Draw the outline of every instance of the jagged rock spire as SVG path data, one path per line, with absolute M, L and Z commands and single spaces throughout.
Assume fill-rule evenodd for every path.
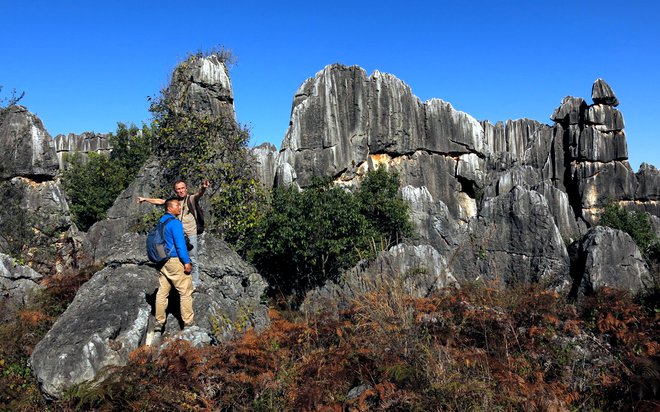
M 595 104 L 602 104 L 616 107 L 620 104 L 612 89 L 604 80 L 599 78 L 594 83 L 592 87 L 592 99 Z

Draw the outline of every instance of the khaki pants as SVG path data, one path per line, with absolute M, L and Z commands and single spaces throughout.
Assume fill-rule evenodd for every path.
M 166 320 L 166 309 L 168 305 L 168 297 L 171 290 L 172 286 L 177 290 L 180 296 L 180 308 L 182 319 L 185 325 L 191 325 L 194 319 L 194 314 L 192 304 L 192 296 L 193 290 L 192 283 L 192 279 L 190 275 L 185 274 L 183 265 L 178 258 L 170 258 L 160 270 L 159 287 L 156 297 L 155 319 L 160 324 L 164 324 Z

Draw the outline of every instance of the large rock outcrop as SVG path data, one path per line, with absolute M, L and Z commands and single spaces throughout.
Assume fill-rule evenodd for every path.
M 78 257 L 77 248 L 81 240 L 70 218 L 68 205 L 57 176 L 58 168 L 58 161 L 53 140 L 42 124 L 41 120 L 22 106 L 11 106 L 0 110 L 0 144 L 3 148 L 0 158 L 0 191 L 5 203 L 1 212 L 0 243 L 0 250 L 11 251 L 22 254 L 32 268 L 43 274 L 50 274 L 77 266 Z M 20 242 L 20 250 L 10 244 Z
M 0 180 L 7 180 L 18 176 L 27 177 L 36 181 L 50 180 L 55 176 L 58 170 L 58 163 L 52 139 L 44 127 L 41 120 L 22 106 L 15 105 L 0 110 L 0 145 L 3 149 L 0 165 Z
M 261 171 L 265 182 L 280 185 L 293 184 L 303 188 L 316 176 L 330 176 L 346 187 L 357 186 L 364 172 L 377 167 L 392 168 L 400 173 L 404 197 L 410 201 L 416 232 L 412 245 L 429 245 L 448 262 L 456 279 L 499 278 L 503 283 L 539 281 L 561 290 L 570 286 L 570 265 L 566 245 L 579 239 L 594 225 L 607 202 L 615 201 L 630 210 L 643 210 L 657 216 L 660 202 L 656 184 L 660 175 L 654 167 L 645 164 L 636 175 L 627 161 L 628 154 L 622 114 L 617 110 L 618 100 L 609 85 L 599 78 L 592 87 L 592 105 L 581 98 L 566 97 L 550 117 L 555 122 L 551 126 L 528 118 L 500 122 L 479 121 L 436 98 L 422 103 L 406 84 L 393 76 L 376 71 L 369 76 L 358 66 L 329 65 L 302 84 L 294 96 L 290 125 L 277 155 L 271 150 L 256 153 L 262 167 L 276 158 L 274 169 Z
M 0 307 L 5 308 L 0 315 L 0 320 L 7 321 L 13 317 L 16 310 L 25 305 L 32 303 L 40 290 L 43 288 L 39 283 L 44 276 L 28 267 L 20 265 L 10 256 L 0 253 Z
M 129 353 L 151 340 L 150 320 L 153 314 L 155 297 L 158 287 L 158 270 L 149 264 L 143 255 L 145 235 L 126 233 L 112 254 L 106 257 L 106 266 L 81 287 L 74 300 L 35 349 L 31 358 L 31 365 L 43 391 L 50 397 L 59 397 L 66 388 L 76 384 L 97 379 L 104 367 L 127 364 Z M 176 292 L 171 294 L 167 327 L 164 337 L 181 338 L 197 343 L 225 340 L 249 328 L 260 330 L 269 323 L 265 305 L 260 300 L 266 284 L 258 273 L 238 257 L 225 243 L 208 234 L 202 236 L 202 252 L 200 256 L 201 278 L 205 287 L 204 291 L 193 295 L 196 327 L 185 335 L 180 332 L 182 326 L 179 319 Z
M 145 164 L 134 181 L 116 199 L 105 220 L 95 223 L 87 233 L 82 248 L 88 267 L 103 266 L 79 291 L 72 303 L 34 350 L 31 360 L 33 369 L 45 393 L 51 397 L 59 397 L 66 388 L 79 383 L 104 378 L 100 372 L 106 367 L 127 364 L 129 353 L 144 344 L 158 345 L 153 339 L 152 317 L 159 276 L 157 269 L 147 261 L 145 249 L 145 217 L 150 216 L 155 219 L 163 213 L 162 208 L 136 202 L 137 196 L 168 197 L 169 193 L 160 192 L 170 184 L 165 182 L 159 160 L 155 158 Z M 261 300 L 267 284 L 254 268 L 246 263 L 223 241 L 210 232 L 205 232 L 199 239 L 199 259 L 202 287 L 192 295 L 196 326 L 182 333 L 176 292 L 171 293 L 164 339 L 177 338 L 189 340 L 195 344 L 224 341 L 249 328 L 260 330 L 269 323 L 265 302 Z M 225 65 L 215 55 L 208 58 L 191 58 L 176 70 L 168 95 L 183 99 L 178 107 L 182 110 L 193 110 L 199 114 L 211 116 L 233 114 L 233 99 Z

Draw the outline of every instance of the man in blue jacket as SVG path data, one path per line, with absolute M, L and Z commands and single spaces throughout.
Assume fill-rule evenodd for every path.
M 162 267 L 160 271 L 159 288 L 156 297 L 155 317 L 157 324 L 155 330 L 162 332 L 166 321 L 166 309 L 168 305 L 168 297 L 172 287 L 176 289 L 180 296 L 180 309 L 184 327 L 191 326 L 194 320 L 194 314 L 192 304 L 192 296 L 193 288 L 190 274 L 192 266 L 184 238 L 183 226 L 180 220 L 172 219 L 165 225 L 164 236 L 167 248 L 170 252 L 170 257 Z M 166 213 L 160 219 L 161 223 L 171 217 L 177 217 L 181 212 L 181 203 L 176 197 L 165 200 Z

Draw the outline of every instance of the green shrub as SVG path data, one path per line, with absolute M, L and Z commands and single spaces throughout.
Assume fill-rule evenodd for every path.
M 249 257 L 273 287 L 286 294 L 295 293 L 301 298 L 306 291 L 327 281 L 337 279 L 342 271 L 353 266 L 361 259 L 374 257 L 377 252 L 386 248 L 411 232 L 407 204 L 397 195 L 398 185 L 398 175 L 382 171 L 376 171 L 368 174 L 360 188 L 353 194 L 340 187 L 333 186 L 329 180 L 315 179 L 311 186 L 300 192 L 292 187 L 277 188 L 273 192 L 271 208 L 262 223 L 252 244 Z
M 105 218 L 107 211 L 112 205 L 120 193 L 131 183 L 150 154 L 151 130 L 146 126 L 139 130 L 134 124 L 128 128 L 123 124 L 119 122 L 116 134 L 111 134 L 109 139 L 113 149 L 111 155 L 107 156 L 95 153 L 88 153 L 86 160 L 78 153 L 74 153 L 67 158 L 69 165 L 62 175 L 62 180 L 69 202 L 72 218 L 80 230 L 86 231 L 96 222 Z

